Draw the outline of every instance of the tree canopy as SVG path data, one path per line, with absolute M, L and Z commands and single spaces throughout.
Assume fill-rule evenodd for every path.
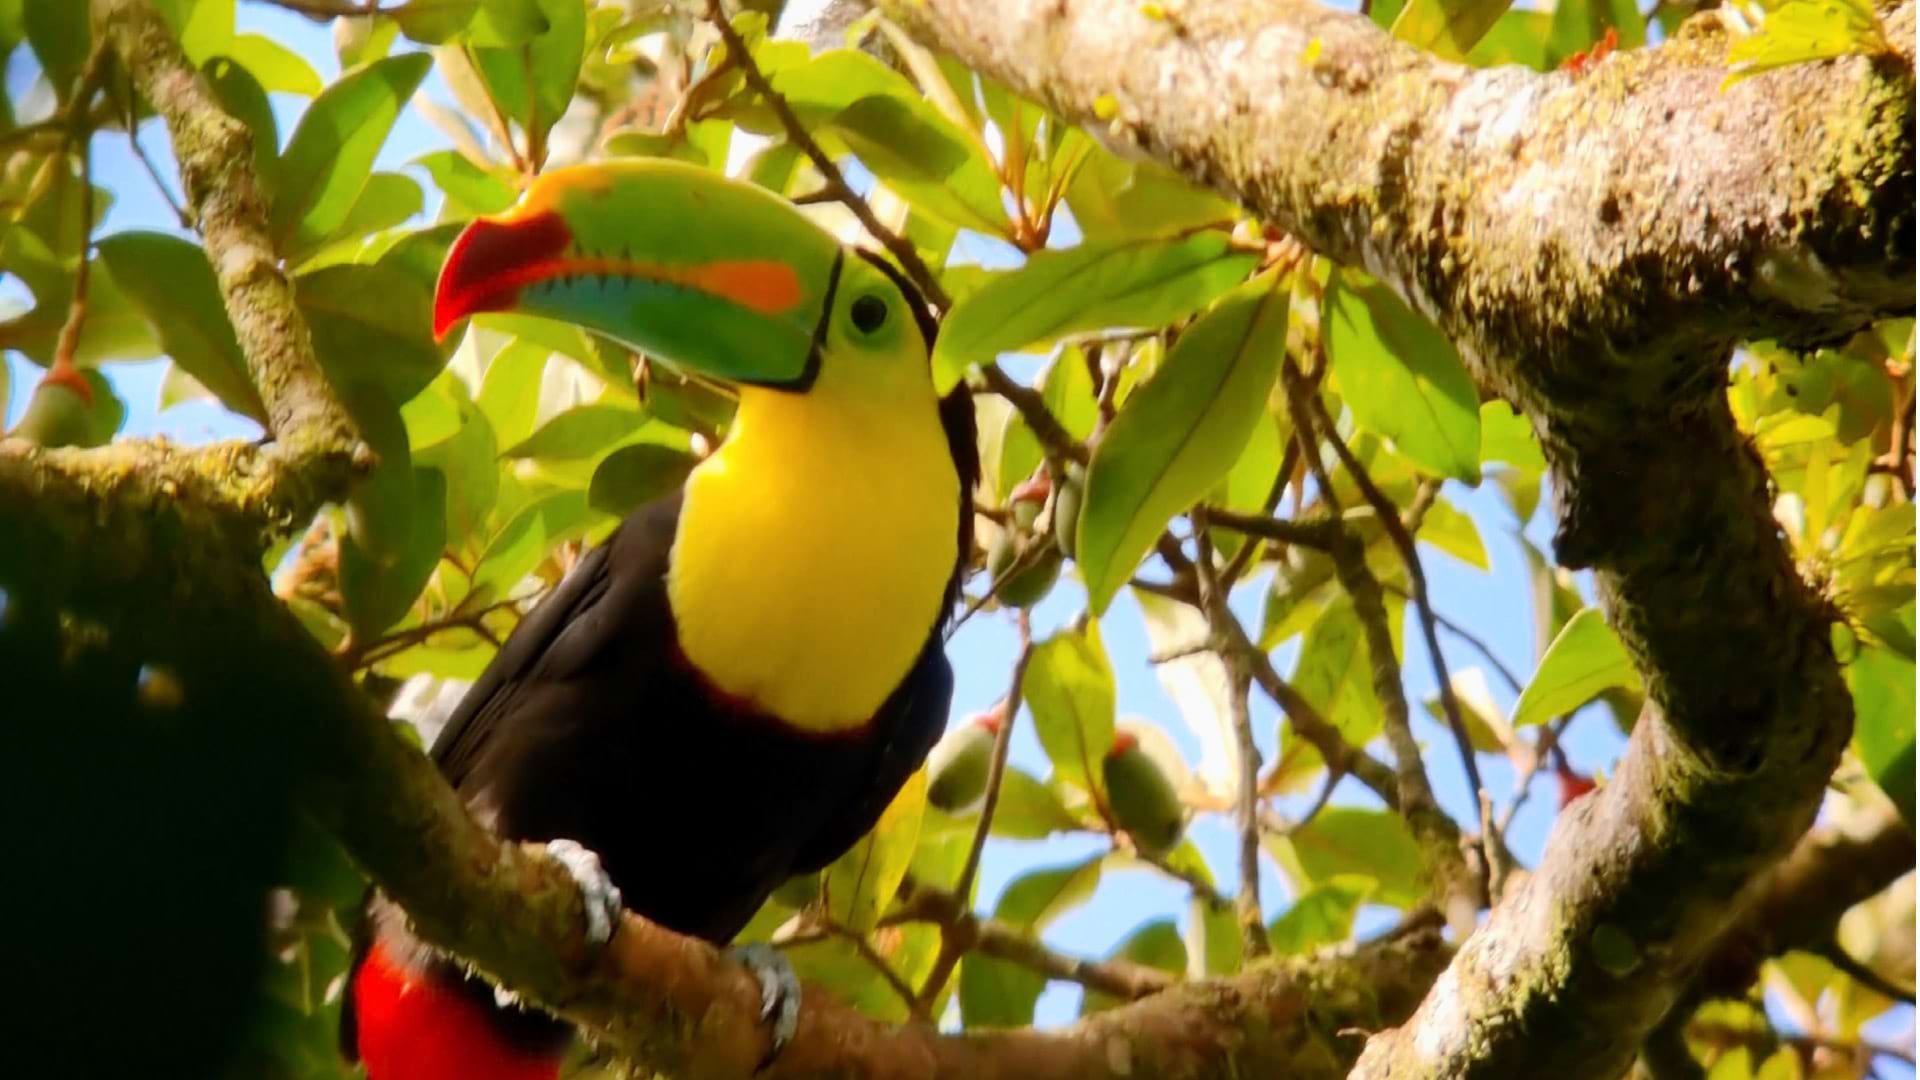
M 609 951 L 583 941 L 578 892 L 537 849 L 499 844 L 470 818 L 418 749 L 519 620 L 625 513 L 673 489 L 728 432 L 731 398 L 615 343 L 558 323 L 491 314 L 436 342 L 432 288 L 454 234 L 556 165 L 617 156 L 670 157 L 758 183 L 896 262 L 941 316 L 934 374 L 975 394 L 984 476 L 954 655 L 962 694 L 947 739 L 869 835 L 828 870 L 780 889 L 742 937 L 782 945 L 809 987 L 799 1037 L 768 1075 L 1834 1077 L 1912 1075 L 1914 903 L 1914 6 L 1855 0 L 1735 4 L 1382 0 L 1352 14 L 1305 0 L 881 0 L 872 7 L 599 0 L 0 0 L 0 421 L 0 690 L 25 718 L 0 738 L 27 865 L 52 871 L 10 904 L 45 987 L 34 1055 L 83 1074 L 134 1067 L 87 1025 L 138 1033 L 153 1073 L 345 1076 L 333 1046 L 350 928 L 370 880 L 404 906 L 424 936 L 583 1028 L 575 1075 L 745 1076 L 761 1050 L 753 984 L 712 950 L 630 916 Z M 166 358 L 158 405 L 215 404 L 236 436 L 191 444 L 127 431 L 126 363 Z M 1123 913 L 1091 948 L 1059 944 L 1058 920 L 1100 897 Z M 1434 600 L 1436 555 L 1504 599 L 1450 612 Z M 101 224 L 134 189 L 159 192 L 174 219 Z M 298 34 L 240 30 L 264 7 L 310 21 Z M 1149 911 L 1116 899 L 1146 880 L 1174 899 Z M 1552 836 L 1513 842 L 1529 804 Z

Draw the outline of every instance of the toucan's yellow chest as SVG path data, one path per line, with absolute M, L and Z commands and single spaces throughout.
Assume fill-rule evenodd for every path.
M 746 393 L 727 443 L 692 472 L 688 481 L 671 562 L 669 593 L 682 652 L 719 690 L 746 699 L 792 726 L 822 732 L 846 730 L 866 723 L 912 667 L 940 615 L 955 562 L 960 494 L 955 468 L 933 400 L 845 407 L 806 394 Z

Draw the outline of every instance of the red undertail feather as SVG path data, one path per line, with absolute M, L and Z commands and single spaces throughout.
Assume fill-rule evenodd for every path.
M 562 1062 L 556 1057 L 537 1056 L 504 1044 L 480 1006 L 394 964 L 381 943 L 375 942 L 354 980 L 358 1051 L 369 1080 L 557 1080 Z

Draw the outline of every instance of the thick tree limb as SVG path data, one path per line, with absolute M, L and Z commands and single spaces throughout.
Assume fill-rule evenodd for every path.
M 1700 963 L 1728 912 L 1806 827 L 1850 730 L 1851 705 L 1826 639 L 1830 611 L 1800 582 L 1770 517 L 1766 472 L 1733 423 L 1720 390 L 1733 343 L 1768 336 L 1799 344 L 1838 339 L 1876 318 L 1912 311 L 1914 291 L 1913 3 L 1884 15 L 1898 55 L 1798 65 L 1721 88 L 1728 40 L 1713 18 L 1694 19 L 1665 47 L 1615 54 L 1582 76 L 1447 65 L 1389 40 L 1366 21 L 1301 0 L 1188 2 L 1156 18 L 1125 0 L 880 0 L 914 36 L 1233 197 L 1322 253 L 1378 275 L 1449 333 L 1481 383 L 1518 404 L 1541 436 L 1563 509 L 1557 549 L 1563 565 L 1596 567 L 1609 614 L 1646 678 L 1650 703 L 1613 784 L 1564 813 L 1544 864 L 1494 910 L 1408 1025 L 1371 1043 L 1356 1076 L 1616 1076 Z

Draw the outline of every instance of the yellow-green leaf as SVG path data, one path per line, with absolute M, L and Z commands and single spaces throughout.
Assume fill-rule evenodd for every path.
M 1102 613 L 1170 519 L 1206 495 L 1237 461 L 1264 409 L 1285 345 L 1288 293 L 1265 278 L 1241 288 L 1195 322 L 1180 337 L 1154 377 L 1131 395 L 1099 445 L 1089 466 L 1086 493 L 1077 534 L 1077 558 L 1087 585 L 1090 609 Z
M 1409 0 L 1392 22 L 1391 33 L 1397 38 L 1429 51 L 1446 60 L 1460 61 L 1511 5 L 1511 0 Z
M 827 869 L 823 889 L 828 913 L 835 923 L 863 934 L 874 927 L 884 906 L 891 901 L 912 860 L 925 808 L 926 778 L 924 769 L 916 771 L 905 783 L 869 833 Z
M 1733 69 L 1721 85 L 1723 89 L 1746 78 L 1771 69 L 1852 54 L 1875 55 L 1887 51 L 1888 44 L 1878 18 L 1868 0 L 1791 0 L 1768 12 L 1757 33 L 1733 43 L 1727 55 Z
M 1431 473 L 1476 485 L 1480 476 L 1480 413 L 1477 393 L 1452 344 L 1432 325 L 1381 284 L 1355 271 L 1341 268 L 1330 279 L 1323 307 L 1323 329 L 1335 380 L 1359 427 L 1391 440 L 1398 452 Z
M 1035 646 L 1023 682 L 1023 695 L 1035 720 L 1036 731 L 1058 778 L 1083 790 L 1093 791 L 1102 758 L 1113 742 L 1115 690 L 1112 671 L 1100 643 L 1091 634 L 1065 630 Z
M 415 53 L 385 58 L 342 77 L 317 97 L 302 117 L 282 157 L 278 194 L 272 212 L 273 235 L 279 252 L 295 261 L 334 233 L 346 219 L 368 181 L 375 160 L 402 108 L 431 68 L 431 57 Z
M 1586 608 L 1573 615 L 1548 647 L 1534 675 L 1516 703 L 1511 721 L 1513 728 L 1540 723 L 1575 710 L 1605 690 L 1621 687 L 1639 692 L 1642 683 L 1622 644 L 1597 608 Z

